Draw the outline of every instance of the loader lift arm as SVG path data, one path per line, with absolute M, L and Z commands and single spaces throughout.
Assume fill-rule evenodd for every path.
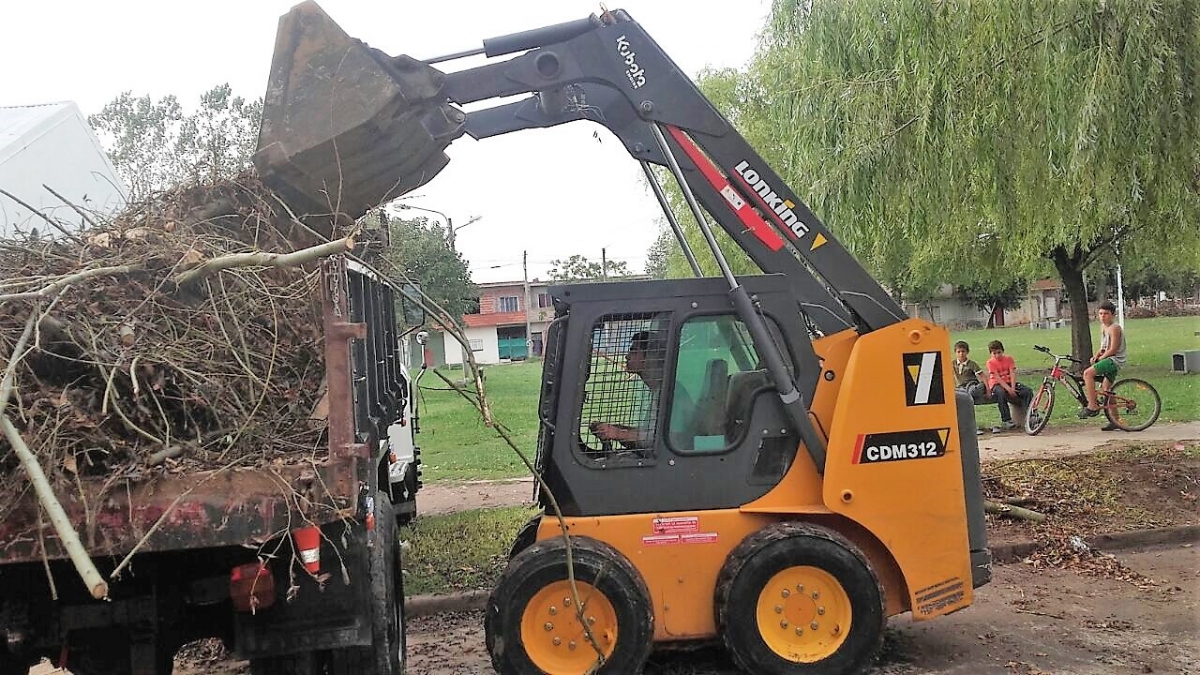
M 852 319 L 861 330 L 874 330 L 907 318 L 904 312 L 778 176 L 647 33 L 624 12 L 617 9 L 586 28 L 576 22 L 581 33 L 557 44 L 541 46 L 508 61 L 446 74 L 446 98 L 460 105 L 533 91 L 535 95 L 521 102 L 467 114 L 466 132 L 477 139 L 526 128 L 548 126 L 584 118 L 605 126 L 620 138 L 635 159 L 663 166 L 667 163 L 647 124 L 659 124 L 701 204 L 766 273 L 783 273 L 800 285 L 798 296 L 824 333 L 849 326 Z M 537 30 L 520 34 L 522 41 L 499 38 L 485 42 L 485 55 L 496 56 L 537 43 Z M 546 38 L 562 37 L 566 23 L 544 29 Z M 814 271 L 825 284 L 813 284 Z
M 577 120 L 591 120 L 611 130 L 638 162 L 668 167 L 677 180 L 730 286 L 730 300 L 749 329 L 786 409 L 820 471 L 824 465 L 824 443 L 812 425 L 804 398 L 812 394 L 811 386 L 799 391 L 752 300 L 733 276 L 714 240 L 704 210 L 764 272 L 784 274 L 809 322 L 826 335 L 853 327 L 863 334 L 907 319 L 901 307 L 807 208 L 637 22 L 621 9 L 603 15 L 486 40 L 482 49 L 420 61 L 404 55 L 393 57 L 348 37 L 312 2 L 305 2 L 281 19 L 256 163 L 265 182 L 316 209 L 353 218 L 430 180 L 447 162 L 443 149 L 463 133 L 479 139 L 528 128 L 545 127 Z M 475 54 L 496 57 L 525 52 L 502 62 L 446 73 L 430 64 Z M 465 113 L 462 105 L 532 93 L 523 101 Z M 801 366 L 817 366 L 810 346 Z M 325 96 L 334 103 L 315 104 Z

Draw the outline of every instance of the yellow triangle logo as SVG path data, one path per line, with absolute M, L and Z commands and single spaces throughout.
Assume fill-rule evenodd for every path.
M 812 251 L 827 243 L 827 238 L 822 234 L 818 234 L 814 239 L 813 243 L 810 249 Z
M 939 429 L 938 432 L 942 442 L 943 446 L 947 445 L 949 433 L 949 429 Z
M 913 382 L 916 383 L 918 378 L 920 367 L 919 365 L 911 365 L 906 367 Z

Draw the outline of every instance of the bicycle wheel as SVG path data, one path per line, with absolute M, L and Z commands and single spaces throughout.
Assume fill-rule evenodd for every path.
M 1046 428 L 1050 419 L 1055 400 L 1055 391 L 1053 387 L 1044 382 L 1034 396 L 1028 407 L 1025 422 L 1025 430 L 1028 435 L 1036 435 Z
M 1161 398 L 1153 386 L 1140 379 L 1130 378 L 1118 381 L 1112 386 L 1103 405 L 1103 410 L 1110 423 L 1125 431 L 1141 431 L 1152 425 L 1161 414 Z

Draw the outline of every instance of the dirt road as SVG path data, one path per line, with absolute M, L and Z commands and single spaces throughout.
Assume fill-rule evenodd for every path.
M 1025 564 L 997 566 L 993 583 L 981 589 L 975 605 L 962 612 L 929 623 L 916 623 L 905 617 L 891 622 L 876 673 L 880 675 L 913 675 L 925 672 L 952 675 L 1000 674 L 1011 675 L 1111 675 L 1151 673 L 1200 674 L 1200 549 L 1176 546 L 1168 549 L 1118 555 L 1119 560 L 1154 582 L 1139 585 L 1125 581 L 1091 577 L 1060 569 L 1036 570 Z M 412 621 L 408 627 L 409 675 L 473 675 L 490 671 L 479 614 L 433 616 Z M 646 675 L 732 675 L 736 672 L 720 650 L 713 648 L 681 654 L 655 654 Z
M 1111 444 L 1124 444 L 1145 441 L 1178 441 L 1200 439 L 1200 422 L 1172 424 L 1159 424 L 1139 433 L 1111 432 L 1100 431 L 1100 423 L 1081 428 L 1051 428 L 1034 437 L 1015 431 L 998 434 L 986 433 L 978 439 L 983 460 L 1019 459 L 1029 457 L 1043 458 L 1087 452 Z M 530 502 L 533 489 L 532 478 L 510 480 L 430 483 L 423 488 L 418 497 L 419 512 L 423 515 L 436 515 L 480 508 L 518 505 Z

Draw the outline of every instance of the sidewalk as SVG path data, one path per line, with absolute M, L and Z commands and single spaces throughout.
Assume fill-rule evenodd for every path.
M 1111 444 L 1122 445 L 1136 444 L 1140 442 L 1162 442 L 1196 440 L 1200 439 L 1200 422 L 1157 424 L 1141 432 L 1101 431 L 1099 423 L 1083 427 L 1049 428 L 1037 436 L 1028 436 L 1022 431 L 1016 430 L 995 434 L 986 433 L 978 438 L 982 460 L 1038 458 L 1078 454 L 1092 451 Z

